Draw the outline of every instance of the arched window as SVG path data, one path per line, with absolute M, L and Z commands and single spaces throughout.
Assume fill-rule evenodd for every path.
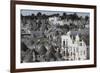
M 82 46 L 82 43 L 80 43 L 80 46 Z
M 65 49 L 65 39 L 63 42 L 63 46 Z

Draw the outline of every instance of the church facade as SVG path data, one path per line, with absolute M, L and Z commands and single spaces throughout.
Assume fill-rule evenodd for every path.
M 63 53 L 63 59 L 70 60 L 68 61 L 73 60 L 86 60 L 87 58 L 87 48 L 86 44 L 79 36 L 79 34 L 78 34 L 74 36 L 75 37 L 71 36 L 71 32 L 69 31 L 66 35 L 62 35 L 61 38 L 61 53 Z

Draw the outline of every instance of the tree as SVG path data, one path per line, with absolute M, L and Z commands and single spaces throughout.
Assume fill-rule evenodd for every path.
M 23 15 L 21 13 L 21 21 L 23 19 Z
M 64 12 L 63 15 L 64 16 L 68 15 Z
M 32 13 L 31 18 L 34 19 L 35 17 L 34 13 L 33 15 Z
M 41 12 L 38 12 L 37 14 L 37 18 L 39 18 L 40 19 L 42 15 Z
M 45 46 L 43 45 L 39 48 L 38 52 L 41 56 L 42 55 L 46 54 L 47 50 Z
M 28 48 L 24 42 L 21 42 L 21 50 L 23 51 L 27 51 L 28 49 Z
M 78 20 L 78 17 L 77 13 L 74 13 L 72 16 L 72 18 L 73 22 L 74 20 Z
M 59 13 L 55 14 L 59 17 L 60 16 Z
M 88 21 L 89 20 L 89 16 L 85 16 L 85 20 Z
M 46 14 L 43 14 L 42 17 L 44 19 L 48 18 L 47 17 Z
M 62 19 L 65 19 L 67 15 L 65 12 L 64 12 L 62 16 Z
M 56 51 L 55 50 L 54 46 L 52 45 L 51 44 L 49 51 L 54 54 L 55 54 Z

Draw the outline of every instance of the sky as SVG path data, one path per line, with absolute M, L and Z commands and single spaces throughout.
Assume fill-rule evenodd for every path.
M 31 15 L 34 13 L 36 16 L 38 12 L 41 12 L 43 14 L 50 15 L 59 13 L 61 15 L 65 12 L 63 11 L 52 11 L 40 10 L 29 10 L 23 9 L 25 10 L 21 10 L 21 14 L 24 16 Z M 76 12 L 78 16 L 82 16 L 83 17 L 91 15 L 88 13 L 80 12 Z M 65 11 L 66 14 L 73 14 L 75 12 L 69 12 Z

